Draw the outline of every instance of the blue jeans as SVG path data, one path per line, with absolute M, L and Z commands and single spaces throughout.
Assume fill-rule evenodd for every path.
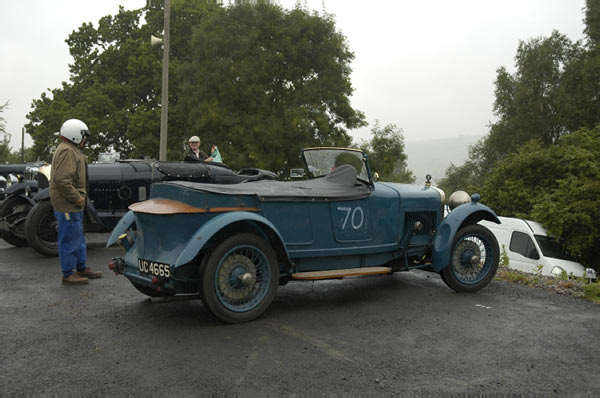
M 58 249 L 63 277 L 68 277 L 76 271 L 84 271 L 86 267 L 86 244 L 83 229 L 83 211 L 70 213 L 58 212 L 54 211 L 58 225 Z

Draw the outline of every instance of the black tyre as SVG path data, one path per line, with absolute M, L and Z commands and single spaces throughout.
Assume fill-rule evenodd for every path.
M 26 217 L 32 208 L 32 204 L 24 198 L 17 196 L 11 196 L 5 200 L 0 208 L 0 218 L 4 218 L 9 230 L 0 229 L 0 236 L 8 243 L 17 247 L 24 247 L 28 245 L 25 235 L 25 223 Z
M 263 314 L 272 302 L 278 288 L 279 270 L 276 254 L 267 241 L 255 235 L 249 234 L 237 234 L 225 240 L 210 254 L 203 270 L 202 293 L 203 303 L 213 314 L 221 320 L 228 323 L 238 323 L 252 320 Z
M 483 288 L 492 280 L 496 273 L 499 262 L 499 248 L 498 243 L 494 235 L 486 228 L 480 225 L 469 225 L 460 229 L 454 239 L 452 249 L 449 265 L 441 271 L 442 278 L 449 287 L 458 292 L 475 292 Z
M 31 247 L 39 253 L 46 256 L 51 257 L 58 256 L 58 226 L 52 205 L 49 199 L 36 203 L 27 216 L 25 223 L 25 234 L 27 241 Z
M 130 283 L 141 293 L 147 296 L 152 297 L 158 297 L 162 296 L 162 294 L 154 289 L 151 288 L 147 286 L 132 282 Z

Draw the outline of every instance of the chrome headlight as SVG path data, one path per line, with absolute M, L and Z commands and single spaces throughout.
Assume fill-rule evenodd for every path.
M 471 201 L 471 197 L 467 192 L 463 191 L 457 191 L 453 193 L 452 194 L 448 200 L 448 205 L 450 209 L 451 210 L 463 204 L 470 203 Z

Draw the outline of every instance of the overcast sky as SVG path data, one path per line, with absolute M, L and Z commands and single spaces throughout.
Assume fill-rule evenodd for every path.
M 370 136 L 370 130 L 377 119 L 383 125 L 392 123 L 403 129 L 407 141 L 425 140 L 463 135 L 486 135 L 489 122 L 493 120 L 494 82 L 497 68 L 504 65 L 512 72 L 518 41 L 548 35 L 555 29 L 574 40 L 582 39 L 585 0 L 370 0 L 301 0 L 302 5 L 320 11 L 324 8 L 327 12 L 335 15 L 337 27 L 347 37 L 350 49 L 354 52 L 352 83 L 355 89 L 351 105 L 365 113 L 369 126 L 350 133 L 356 141 Z M 72 62 L 65 39 L 84 22 L 93 22 L 95 26 L 102 16 L 117 13 L 119 4 L 130 10 L 144 6 L 147 0 L 2 0 L 0 7 L 0 47 L 2 58 L 0 65 L 0 103 L 10 101 L 10 108 L 3 113 L 13 149 L 20 148 L 22 130 L 33 99 L 39 98 L 42 92 L 58 87 L 69 78 L 68 64 Z M 279 0 L 283 7 L 293 7 L 297 0 Z M 26 135 L 25 145 L 30 147 L 32 140 Z

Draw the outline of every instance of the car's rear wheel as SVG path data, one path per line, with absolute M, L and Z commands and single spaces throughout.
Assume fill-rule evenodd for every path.
M 278 286 L 279 272 L 276 254 L 265 239 L 252 234 L 237 234 L 225 240 L 210 254 L 203 271 L 202 290 L 203 302 L 214 315 L 223 321 L 229 323 L 238 323 L 252 320 L 263 314 L 272 302 Z
M 36 203 L 27 216 L 25 224 L 25 235 L 29 245 L 39 253 L 49 257 L 58 256 L 58 227 L 57 222 L 52 205 L 49 199 Z
M 460 229 L 454 239 L 452 249 L 449 265 L 441 271 L 442 278 L 449 287 L 458 292 L 475 292 L 483 288 L 492 280 L 496 273 L 499 262 L 499 247 L 495 236 L 487 228 L 475 224 L 469 225 Z
M 28 200 L 18 196 L 11 196 L 5 200 L 0 208 L 0 218 L 4 218 L 8 229 L 0 229 L 0 236 L 8 243 L 17 247 L 23 247 L 28 245 L 25 235 L 25 222 L 27 214 L 31 211 L 32 205 Z

